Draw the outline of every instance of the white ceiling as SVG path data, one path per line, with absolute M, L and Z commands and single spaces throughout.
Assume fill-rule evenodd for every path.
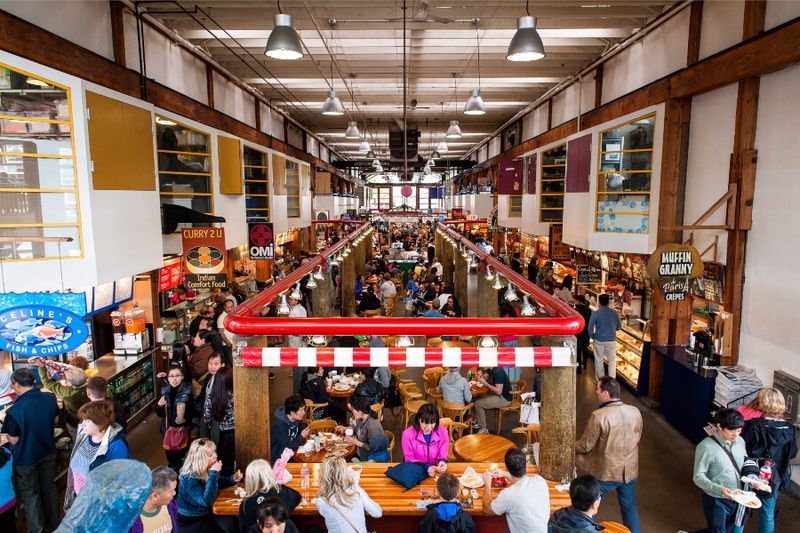
M 370 141 L 379 154 L 387 152 L 388 126 L 402 120 L 403 0 L 281 0 L 282 12 L 290 14 L 307 50 L 302 61 L 277 61 L 263 54 L 278 2 L 259 0 L 204 0 L 142 4 L 150 13 L 190 41 L 208 51 L 217 62 L 255 88 L 305 126 L 327 140 L 342 156 L 358 157 L 358 142 L 343 139 L 348 120 L 357 120 L 363 135 L 365 121 Z M 593 61 L 608 47 L 640 28 L 676 0 L 598 0 L 529 2 L 547 53 L 544 59 L 529 63 L 512 63 L 504 58 L 515 29 L 517 17 L 525 14 L 524 0 L 408 0 L 407 16 L 425 21 L 407 22 L 408 100 L 417 99 L 417 109 L 408 111 L 408 123 L 422 132 L 420 152 L 426 158 L 442 138 L 450 120 L 459 120 L 465 137 L 449 143 L 449 157 L 461 156 L 519 111 L 553 86 Z M 480 88 L 488 110 L 485 116 L 471 117 L 462 114 L 468 90 L 478 86 L 476 37 L 480 39 Z M 329 118 L 319 113 L 330 83 L 336 89 L 350 116 Z M 176 12 L 184 7 L 191 15 Z M 479 19 L 477 32 L 472 20 Z

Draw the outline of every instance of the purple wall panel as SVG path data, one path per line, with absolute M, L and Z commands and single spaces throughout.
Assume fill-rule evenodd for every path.
M 590 134 L 574 139 L 568 142 L 567 155 L 566 193 L 584 193 L 589 192 L 589 181 L 591 158 L 591 145 L 592 135 Z
M 522 195 L 522 160 L 515 160 L 508 158 L 504 158 L 499 160 L 498 169 L 499 176 L 498 183 L 498 194 L 517 195 Z
M 528 194 L 536 194 L 536 186 L 538 166 L 538 154 L 534 152 L 528 159 Z

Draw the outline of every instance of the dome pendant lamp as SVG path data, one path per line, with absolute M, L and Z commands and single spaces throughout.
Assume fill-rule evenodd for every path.
M 302 44 L 299 35 L 292 26 L 292 16 L 287 14 L 279 13 L 273 16 L 274 27 L 268 38 L 265 55 L 273 59 L 284 60 L 297 60 L 303 58 Z M 280 11 L 280 3 L 278 5 Z
M 348 122 L 348 127 L 345 134 L 345 138 L 350 139 L 357 139 L 361 137 L 359 130 L 355 121 Z
M 340 100 L 336 94 L 335 90 L 331 89 L 323 105 L 321 113 L 328 116 L 339 116 L 344 115 L 345 111 L 344 107 Z
M 530 15 L 529 6 L 529 2 L 526 0 L 526 12 L 527 16 L 519 17 L 517 21 L 517 30 L 510 43 L 507 51 L 506 60 L 518 62 L 534 61 L 545 57 L 544 47 L 541 38 L 536 29 L 536 18 Z
M 449 127 L 446 134 L 446 138 L 462 138 L 462 133 L 459 124 L 458 120 L 451 120 Z
M 484 115 L 486 112 L 486 107 L 480 95 L 481 78 L 480 73 L 480 42 L 478 29 L 479 19 L 475 19 L 474 23 L 476 30 L 476 46 L 477 66 L 478 88 L 470 90 L 470 94 L 464 109 L 464 115 Z

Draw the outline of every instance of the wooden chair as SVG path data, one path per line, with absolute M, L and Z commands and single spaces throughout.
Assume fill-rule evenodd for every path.
M 538 442 L 541 440 L 539 438 L 540 424 L 529 424 L 526 426 L 522 426 L 511 429 L 513 434 L 525 434 L 526 436 L 528 446 L 534 442 Z
M 322 432 L 333 432 L 337 426 L 337 422 L 333 420 L 318 420 L 316 421 L 312 421 L 308 426 L 311 434 Z
M 378 402 L 380 403 L 372 404 L 370 407 L 373 412 L 376 413 L 377 419 L 380 421 L 382 421 L 384 402 Z
M 406 378 L 400 377 L 406 373 L 406 369 L 402 368 L 394 367 L 390 367 L 390 371 L 395 377 L 398 384 L 403 383 L 414 383 L 414 380 Z
M 403 428 L 409 427 L 408 426 L 411 415 L 416 414 L 420 407 L 428 402 L 422 399 L 422 394 L 413 383 L 407 383 L 405 384 L 399 384 L 398 389 L 403 399 L 404 419 L 404 423 Z
M 448 462 L 454 462 L 458 461 L 453 450 L 455 441 L 462 437 L 465 430 L 469 429 L 469 425 L 461 422 L 453 421 L 451 418 L 445 417 L 439 419 L 439 425 L 446 428 L 450 441 L 448 456 Z
M 382 310 L 380 309 L 375 309 L 373 310 L 367 310 L 362 312 L 362 316 L 371 318 L 378 317 L 382 315 Z
M 394 433 L 388 430 L 384 430 L 384 432 L 389 440 L 388 451 L 390 455 L 390 461 L 391 463 L 391 458 L 392 456 L 395 443 L 395 438 Z
M 610 533 L 630 533 L 631 530 L 622 524 L 617 522 L 609 521 L 604 521 L 599 524 L 605 527 L 604 531 Z
M 441 401 L 436 402 L 440 418 L 451 418 L 453 421 L 462 422 L 466 424 L 471 424 L 472 417 L 471 412 L 475 404 L 471 402 L 463 406 L 459 404 Z
M 328 403 L 314 403 L 309 399 L 304 399 L 305 405 L 305 415 L 304 420 L 308 426 L 309 424 L 314 421 L 314 414 L 315 410 L 319 409 L 323 409 L 328 406 Z M 329 416 L 325 418 L 330 418 Z
M 387 296 L 383 304 L 383 314 L 386 316 L 392 316 L 397 298 L 397 294 Z
M 443 341 L 443 339 L 439 337 L 431 337 L 427 339 L 426 343 L 427 347 L 431 347 L 433 348 L 440 347 Z
M 519 412 L 521 408 L 521 404 L 520 395 L 525 392 L 526 384 L 525 380 L 519 380 L 511 383 L 512 387 L 510 393 L 512 396 L 511 404 L 505 407 L 498 408 L 497 413 L 497 434 L 499 435 L 501 430 L 502 420 L 505 414 L 511 412 Z

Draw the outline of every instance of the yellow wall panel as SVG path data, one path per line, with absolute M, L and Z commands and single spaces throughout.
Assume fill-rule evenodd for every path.
M 86 91 L 87 105 L 90 111 L 90 118 L 88 122 L 90 151 L 94 167 L 92 178 L 93 188 L 99 190 L 133 190 L 156 191 L 156 179 L 153 140 L 152 112 L 98 94 Z
M 331 174 L 328 172 L 315 172 L 315 192 L 318 194 L 323 194 L 327 195 L 331 193 Z
M 218 136 L 219 162 L 220 184 L 220 194 L 240 195 L 243 194 L 242 179 L 242 170 L 240 142 L 238 139 L 222 136 Z
M 286 195 L 286 179 L 285 160 L 283 157 L 273 154 L 272 157 L 273 183 L 273 190 L 275 195 Z

